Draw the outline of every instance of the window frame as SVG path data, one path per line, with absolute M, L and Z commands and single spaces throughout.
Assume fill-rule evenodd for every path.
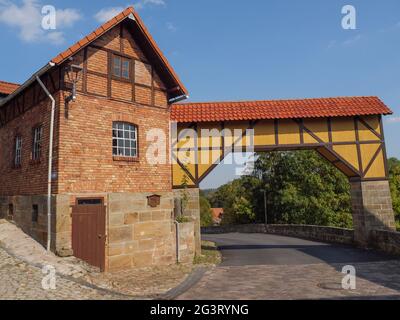
M 34 162 L 40 162 L 42 155 L 43 148 L 42 144 L 43 140 L 43 125 L 41 124 L 34 127 L 33 126 L 32 133 L 32 149 L 31 160 Z M 37 139 L 37 135 L 36 134 L 37 130 L 40 130 L 40 137 L 39 141 L 35 140 Z
M 132 79 L 132 71 L 131 73 L 132 67 L 132 59 L 127 58 L 116 54 L 112 54 L 111 64 L 111 72 L 113 77 L 119 79 L 121 79 L 127 81 L 127 80 L 131 81 Z M 123 68 L 124 64 L 124 63 L 128 63 L 127 68 L 128 68 L 127 72 L 127 76 L 123 75 L 125 69 L 126 72 L 126 68 Z M 118 68 L 116 68 L 117 64 L 115 59 L 119 59 L 118 66 Z M 114 72 L 119 69 L 119 73 Z
M 138 126 L 134 123 L 123 121 L 112 121 L 112 155 L 115 160 L 121 160 L 130 161 L 128 160 L 134 161 L 139 159 L 139 130 Z M 135 131 L 128 131 L 125 129 L 125 125 L 131 126 Z M 127 148 L 130 152 L 135 151 L 134 155 L 130 154 L 128 155 L 125 153 Z M 125 134 L 127 131 L 129 134 L 129 138 L 125 138 Z M 131 138 L 132 132 L 135 134 L 135 138 Z M 115 126 L 122 125 L 122 130 Z M 118 132 L 122 132 L 122 137 L 119 137 Z M 122 141 L 122 146 L 119 146 L 119 141 Z M 129 147 L 126 147 L 126 142 L 129 142 Z M 119 154 L 122 148 L 123 154 Z M 133 142 L 134 143 L 134 147 L 130 144 Z M 114 145 L 114 141 L 116 141 L 116 145 Z M 117 132 L 117 134 L 114 133 Z
M 19 134 L 17 134 L 14 139 L 14 144 L 13 163 L 13 167 L 16 168 L 20 168 L 22 165 L 22 142 L 23 144 L 22 136 Z M 19 145 L 18 143 L 19 141 Z

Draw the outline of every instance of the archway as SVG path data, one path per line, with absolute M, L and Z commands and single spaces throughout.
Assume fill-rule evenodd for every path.
M 314 149 L 347 176 L 351 185 L 352 211 L 356 242 L 363 245 L 367 244 L 370 231 L 376 229 L 395 229 L 395 224 L 388 180 L 387 159 L 382 119 L 382 115 L 392 114 L 390 110 L 377 98 L 346 98 L 269 101 L 181 104 L 174 105 L 172 111 L 172 120 L 177 121 L 176 130 L 172 130 L 173 188 L 179 191 L 184 186 L 194 200 L 188 210 L 192 216 L 196 215 L 195 203 L 200 182 L 231 152 L 245 151 L 256 152 L 281 151 L 305 149 Z

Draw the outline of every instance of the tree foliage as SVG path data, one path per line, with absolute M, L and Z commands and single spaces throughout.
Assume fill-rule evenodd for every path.
M 200 194 L 200 218 L 201 226 L 203 227 L 207 227 L 212 225 L 213 224 L 212 213 L 210 204 L 208 200 L 204 195 Z
M 340 172 L 313 151 L 299 151 L 297 152 L 277 152 L 265 153 L 258 155 L 252 176 L 245 176 L 223 186 L 208 196 L 212 206 L 223 207 L 225 212 L 223 223 L 242 223 L 265 222 L 264 205 L 264 189 L 267 193 L 267 210 L 269 223 L 276 223 L 324 225 L 342 227 L 352 227 L 350 195 L 350 187 L 347 178 Z
M 400 229 L 400 160 L 399 160 L 395 158 L 390 158 L 388 162 L 389 168 L 389 176 L 390 186 L 393 203 L 393 208 L 395 213 L 397 224 L 398 229 Z

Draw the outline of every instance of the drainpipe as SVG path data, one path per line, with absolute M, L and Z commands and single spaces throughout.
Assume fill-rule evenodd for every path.
M 53 148 L 53 140 L 54 128 L 55 106 L 55 100 L 41 80 L 39 76 L 35 76 L 37 81 L 51 101 L 51 110 L 50 127 L 49 148 L 48 171 L 48 182 L 47 205 L 47 215 L 48 219 L 47 226 L 47 234 L 48 232 L 47 241 L 47 251 L 49 252 L 51 248 L 51 206 L 52 184 L 52 170 Z
M 181 262 L 180 261 L 180 253 L 179 236 L 179 222 L 175 220 L 174 222 L 176 227 L 176 247 L 177 259 L 177 263 Z

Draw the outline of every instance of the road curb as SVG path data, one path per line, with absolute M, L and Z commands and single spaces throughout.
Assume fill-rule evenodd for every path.
M 119 297 L 123 300 L 172 300 L 184 293 L 197 283 L 210 268 L 208 267 L 203 266 L 199 267 L 196 267 L 183 282 L 176 287 L 171 289 L 165 293 L 160 295 L 146 296 L 136 296 L 122 293 L 113 290 L 100 287 L 89 282 L 85 280 L 66 275 L 58 272 L 57 276 L 85 287 L 101 292 L 105 294 L 112 295 Z M 10 256 L 28 265 L 40 270 L 45 266 L 45 264 L 35 263 L 30 262 L 19 256 L 15 254 L 2 243 L 0 241 L 0 248 L 6 252 Z
M 155 299 L 164 300 L 173 300 L 175 299 L 186 292 L 201 280 L 206 272 L 211 269 L 209 268 L 211 267 L 200 266 L 202 267 L 196 267 L 188 277 L 180 284 L 178 286 L 159 296 Z

